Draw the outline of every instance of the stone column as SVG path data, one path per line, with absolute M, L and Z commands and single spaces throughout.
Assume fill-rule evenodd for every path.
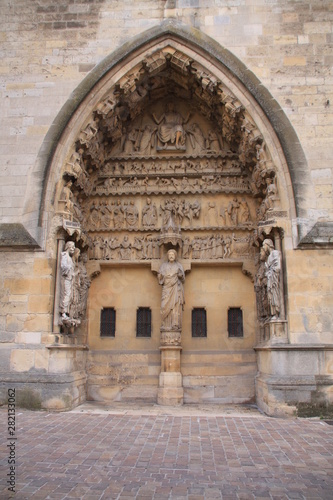
M 180 344 L 181 342 L 181 333 L 178 331 L 163 331 L 161 334 L 161 344 L 160 348 L 161 354 L 161 372 L 159 378 L 158 398 L 157 399 L 158 404 L 163 405 L 182 405 L 184 392 L 182 384 L 182 375 L 180 369 L 180 356 L 182 348 Z

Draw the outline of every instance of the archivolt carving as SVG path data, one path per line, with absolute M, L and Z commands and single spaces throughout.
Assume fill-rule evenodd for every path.
M 53 222 L 53 234 L 61 227 L 65 234 L 75 237 L 78 248 L 88 252 L 90 260 L 108 262 L 139 262 L 161 259 L 163 245 L 179 245 L 181 258 L 197 262 L 250 259 L 258 249 L 253 244 L 255 229 L 261 225 L 274 224 L 274 217 L 282 217 L 275 167 L 266 144 L 258 128 L 241 103 L 222 82 L 198 63 L 174 48 L 167 47 L 148 56 L 115 84 L 97 105 L 80 131 L 64 165 L 62 179 L 56 196 L 57 212 Z

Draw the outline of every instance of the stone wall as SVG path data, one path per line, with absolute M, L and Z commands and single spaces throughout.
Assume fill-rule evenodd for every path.
M 41 193 L 46 174 L 39 166 L 56 146 L 52 133 L 68 100 L 78 103 L 82 96 L 75 91 L 84 79 L 88 82 L 93 69 L 115 50 L 130 46 L 132 39 L 168 20 L 197 30 L 199 43 L 201 34 L 227 49 L 261 82 L 260 89 L 266 89 L 288 118 L 298 140 L 306 161 L 302 166 L 304 183 L 292 184 L 293 195 L 301 197 L 310 231 L 312 225 L 316 230 L 308 238 L 303 233 L 305 249 L 294 249 L 298 241 L 296 227 L 303 220 L 293 219 L 293 234 L 287 229 L 284 241 L 285 263 L 285 292 L 291 344 L 332 344 L 332 280 L 333 276 L 332 241 L 333 199 L 332 193 L 333 77 L 332 71 L 333 51 L 333 9 L 329 2 L 316 1 L 246 0 L 215 1 L 211 0 L 139 1 L 117 0 L 62 2 L 16 0 L 4 2 L 0 13 L 1 73 L 0 100 L 1 127 L 0 142 L 0 221 L 4 226 L 1 232 L 0 277 L 1 378 L 5 381 L 4 387 L 14 379 L 18 385 L 28 380 L 36 404 L 49 408 L 68 408 L 84 399 L 86 353 L 74 348 L 57 354 L 47 347 L 53 339 L 53 309 L 55 278 L 55 254 L 45 250 L 47 216 L 42 221 L 37 208 L 42 201 Z M 216 379 L 221 373 L 211 374 L 212 391 L 201 390 L 203 381 L 192 377 L 191 365 L 197 363 L 205 366 L 207 360 L 198 361 L 188 345 L 190 353 L 184 357 L 184 385 L 188 401 L 193 401 L 193 393 L 206 400 L 218 398 L 218 386 L 227 382 Z M 259 367 L 265 367 L 258 381 L 257 396 L 263 401 L 275 382 L 268 376 L 280 377 L 264 351 L 258 351 Z M 322 370 L 313 371 L 312 388 L 302 400 L 311 403 L 311 390 L 315 392 L 320 384 L 329 385 L 332 375 L 332 366 L 327 362 Z M 8 237 L 9 225 L 22 223 L 33 238 L 24 237 L 20 231 L 17 237 Z M 279 112 L 273 103 L 268 117 L 274 127 Z M 292 396 L 283 396 L 279 403 L 296 405 L 295 390 Z M 245 395 L 240 391 L 240 400 L 254 394 L 253 379 Z M 276 402 L 273 396 L 272 404 L 261 404 L 265 411 L 275 411 Z M 40 199 L 30 200 L 34 185 L 38 187 Z M 255 372 L 253 359 L 249 355 L 247 373 Z M 55 372 L 58 376 L 58 386 L 48 390 Z M 48 187 L 52 198 L 58 178 Z M 156 352 L 147 363 L 156 366 Z M 296 364 L 302 373 L 301 353 Z M 321 229 L 325 223 L 328 228 L 322 237 Z M 293 372 L 292 385 L 297 385 L 297 378 Z M 158 376 L 154 367 L 151 372 L 153 378 Z M 259 88 L 249 88 L 254 96 Z M 223 358 L 213 362 L 220 367 Z M 290 196 L 291 213 L 294 201 Z

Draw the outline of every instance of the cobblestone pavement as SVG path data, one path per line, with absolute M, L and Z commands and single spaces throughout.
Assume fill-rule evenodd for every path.
M 0 409 L 1 435 L 1 476 L 0 499 L 12 498 L 8 488 L 9 458 L 12 444 L 15 456 L 15 499 L 82 499 L 86 500 L 111 499 L 186 499 L 190 500 L 209 499 L 333 499 L 333 426 L 317 419 L 277 419 L 266 417 L 252 408 L 195 406 L 175 409 L 152 406 L 115 405 L 108 407 L 100 405 L 86 404 L 73 411 L 64 413 L 33 412 L 16 409 L 15 441 L 8 436 L 7 408 Z

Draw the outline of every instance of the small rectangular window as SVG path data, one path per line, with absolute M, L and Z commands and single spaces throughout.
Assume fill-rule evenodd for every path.
M 242 312 L 241 308 L 229 308 L 228 313 L 228 336 L 231 337 L 243 337 L 243 321 Z
M 101 310 L 100 331 L 100 336 L 103 337 L 115 337 L 116 323 L 116 312 L 114 308 L 104 308 Z
M 151 337 L 151 309 L 147 307 L 139 307 L 137 311 L 137 331 L 136 336 L 139 337 Z
M 195 308 L 193 309 L 192 310 L 192 337 L 198 337 L 200 338 L 207 337 L 207 327 L 206 310 L 203 308 Z

